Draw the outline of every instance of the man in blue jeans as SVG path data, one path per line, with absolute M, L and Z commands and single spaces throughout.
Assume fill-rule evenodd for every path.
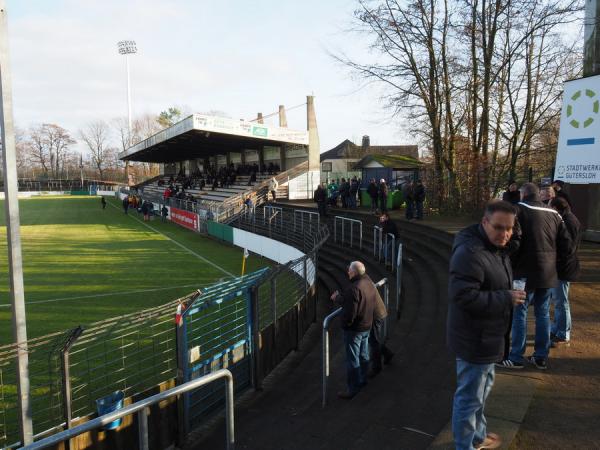
M 456 236 L 450 263 L 449 298 L 447 326 L 447 338 L 450 349 L 456 354 L 457 386 L 453 403 L 452 426 L 456 450 L 490 449 L 499 447 L 502 441 L 498 435 L 487 432 L 484 411 L 486 401 L 494 382 L 494 363 L 502 357 L 504 346 L 504 335 L 509 323 L 509 313 L 512 306 L 524 303 L 525 291 L 512 290 L 512 272 L 507 245 L 512 235 L 515 222 L 516 210 L 514 206 L 504 201 L 493 201 L 487 204 L 481 223 L 467 227 Z
M 347 390 L 338 393 L 338 397 L 345 399 L 352 399 L 367 383 L 367 377 L 369 366 L 369 344 L 368 340 L 373 320 L 377 292 L 373 282 L 367 274 L 363 262 L 355 261 L 349 265 L 347 272 L 351 285 L 341 294 L 336 290 L 331 296 L 331 300 L 342 307 L 341 322 L 344 334 L 344 343 L 346 354 L 347 384 Z
M 521 201 L 518 205 L 519 210 L 517 216 L 521 231 L 517 241 L 518 250 L 513 259 L 514 278 L 526 278 L 527 299 L 525 303 L 514 308 L 512 324 L 512 342 L 508 360 L 499 363 L 507 369 L 519 369 L 524 368 L 527 331 L 527 316 L 529 304 L 535 307 L 535 337 L 534 352 L 527 360 L 540 370 L 546 370 L 550 344 L 550 317 L 549 313 L 551 290 L 558 284 L 557 269 L 557 260 L 569 259 L 573 252 L 573 243 L 568 234 L 566 226 L 558 212 L 542 203 L 538 187 L 532 183 L 526 183 L 521 188 Z

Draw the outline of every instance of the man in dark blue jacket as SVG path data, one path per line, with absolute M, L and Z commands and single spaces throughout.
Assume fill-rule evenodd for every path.
M 508 326 L 510 310 L 514 305 L 522 304 L 526 295 L 524 291 L 512 290 L 512 272 L 507 245 L 512 235 L 516 214 L 515 206 L 503 201 L 492 201 L 487 206 L 481 223 L 465 228 L 456 237 L 450 263 L 449 298 L 447 329 L 447 338 L 450 349 L 456 354 L 457 372 L 457 385 L 453 405 L 452 426 L 456 450 L 469 450 L 485 448 L 497 448 L 501 443 L 500 437 L 492 433 L 487 433 L 484 412 L 485 402 L 492 388 L 495 374 L 494 363 L 502 357 L 505 331 Z

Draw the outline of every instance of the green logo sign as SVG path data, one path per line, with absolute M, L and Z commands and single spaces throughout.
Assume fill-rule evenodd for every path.
M 268 129 L 263 127 L 261 127 L 253 126 L 253 130 L 252 131 L 254 136 L 265 137 L 267 137 L 268 133 Z
M 592 111 L 583 122 L 583 128 L 589 127 L 594 121 L 594 114 L 598 114 L 600 107 L 600 100 L 596 99 L 592 105 Z M 572 96 L 570 100 L 574 103 L 568 103 L 566 113 L 567 119 L 573 115 L 573 104 L 577 105 L 578 100 L 582 99 L 582 90 L 577 90 Z M 582 125 L 580 121 L 576 119 L 572 119 L 569 123 L 573 128 L 579 129 Z M 596 93 L 589 89 L 585 89 L 585 96 L 591 99 L 596 98 Z

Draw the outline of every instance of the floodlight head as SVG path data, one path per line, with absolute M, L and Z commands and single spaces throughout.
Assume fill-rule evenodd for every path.
M 137 52 L 136 42 L 132 40 L 125 40 L 123 41 L 119 41 L 118 44 L 118 50 L 120 54 L 124 55 L 129 54 L 133 54 Z

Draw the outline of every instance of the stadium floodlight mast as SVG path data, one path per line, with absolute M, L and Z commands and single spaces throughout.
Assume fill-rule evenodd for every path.
M 136 42 L 132 40 L 124 40 L 118 42 L 118 50 L 120 54 L 125 56 L 126 63 L 127 79 L 127 94 L 128 116 L 128 144 L 131 145 L 132 125 L 131 102 L 130 79 L 129 55 L 137 53 L 137 49 Z
M 22 445 L 33 443 L 32 413 L 31 408 L 28 351 L 26 325 L 26 316 L 24 296 L 23 271 L 20 232 L 20 219 L 17 193 L 18 189 L 18 184 L 16 162 L 16 153 L 12 105 L 11 74 L 10 76 L 7 24 L 7 16 L 5 0 L 0 0 L 0 115 L 1 137 L 3 154 L 4 186 L 5 200 L 4 204 L 7 234 L 10 289 L 10 296 L 12 311 L 13 340 L 17 348 L 16 362 L 18 419 Z

